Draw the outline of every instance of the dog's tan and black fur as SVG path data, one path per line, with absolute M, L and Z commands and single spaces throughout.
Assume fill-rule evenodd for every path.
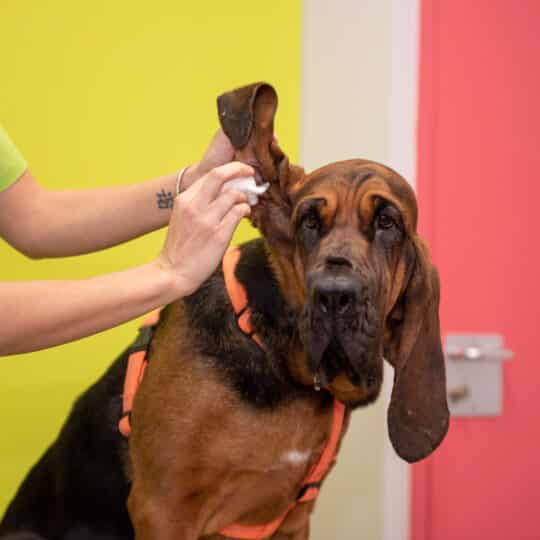
M 382 383 L 383 357 L 395 367 L 395 381 L 387 419 L 390 437 L 398 455 L 411 462 L 429 455 L 444 437 L 448 424 L 444 369 L 438 322 L 439 283 L 424 243 L 416 234 L 417 208 L 412 189 L 395 171 L 371 161 L 353 160 L 330 164 L 307 175 L 302 168 L 290 164 L 272 134 L 277 98 L 274 88 L 261 82 L 223 95 L 217 100 L 221 125 L 236 149 L 236 158 L 255 166 L 259 179 L 272 185 L 252 212 L 252 220 L 262 233 L 262 238 L 242 246 L 236 276 L 246 289 L 252 311 L 251 324 L 264 343 L 264 350 L 238 329 L 220 268 L 196 293 L 165 308 L 151 345 L 151 363 L 135 401 L 129 449 L 116 430 L 126 355 L 121 356 L 102 379 L 80 398 L 57 440 L 25 480 L 0 525 L 0 532 L 22 540 L 27 530 L 47 539 L 125 539 L 134 537 L 125 507 L 126 501 L 138 540 L 191 540 L 220 537 L 218 531 L 231 523 L 258 524 L 276 519 L 295 499 L 302 481 L 322 450 L 331 426 L 333 396 L 347 405 L 347 413 L 376 399 Z M 273 539 L 307 540 L 313 502 L 296 505 Z M 286 459 L 292 451 L 306 459 Z

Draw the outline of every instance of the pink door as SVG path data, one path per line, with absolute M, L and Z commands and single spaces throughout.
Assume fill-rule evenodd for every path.
M 443 332 L 501 333 L 515 357 L 504 366 L 504 411 L 500 417 L 453 419 L 446 441 L 430 459 L 413 467 L 413 495 L 412 540 L 540 540 L 540 0 L 422 0 L 421 17 L 418 185 L 423 231 L 431 242 L 434 259 L 440 270 L 442 287 L 441 319 Z

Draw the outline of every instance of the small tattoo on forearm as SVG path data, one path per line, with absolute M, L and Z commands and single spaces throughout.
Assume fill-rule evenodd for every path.
M 173 207 L 174 200 L 173 196 L 171 192 L 166 192 L 163 188 L 160 192 L 156 193 L 157 199 L 157 205 L 159 209 L 172 209 Z

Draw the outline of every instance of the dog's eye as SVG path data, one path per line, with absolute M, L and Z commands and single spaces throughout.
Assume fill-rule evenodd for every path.
M 316 212 L 312 210 L 313 211 L 310 211 L 303 217 L 302 222 L 302 226 L 308 229 L 314 230 L 319 228 L 320 222 L 318 216 Z
M 398 209 L 391 205 L 386 205 L 378 211 L 372 224 L 372 230 L 374 235 L 374 239 L 378 242 L 385 248 L 389 248 L 397 244 L 403 237 L 403 224 L 401 215 Z
M 383 211 L 377 216 L 376 221 L 376 227 L 379 229 L 387 230 L 397 226 L 395 219 Z

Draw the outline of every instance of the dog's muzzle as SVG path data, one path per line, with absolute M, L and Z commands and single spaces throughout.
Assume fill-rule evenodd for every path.
M 330 384 L 338 374 L 343 372 L 354 385 L 366 384 L 370 386 L 373 382 L 374 375 L 379 380 L 378 370 L 371 359 L 376 358 L 378 327 L 376 312 L 369 299 L 368 288 L 358 274 L 344 264 L 317 270 L 308 277 L 308 289 L 309 299 L 304 312 L 302 331 L 302 338 L 309 352 L 310 368 L 314 377 L 315 386 L 324 386 Z

